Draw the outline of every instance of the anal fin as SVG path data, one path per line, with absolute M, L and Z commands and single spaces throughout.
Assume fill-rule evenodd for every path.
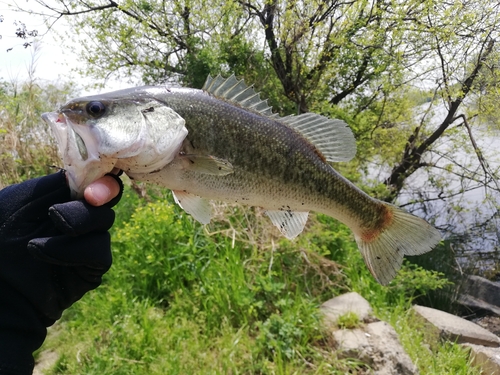
M 177 191 L 172 191 L 175 202 L 196 220 L 202 224 L 206 224 L 210 223 L 212 215 L 212 209 L 209 201 L 196 195 L 187 192 L 176 190 Z
M 287 210 L 269 210 L 265 212 L 271 220 L 273 224 L 277 227 L 286 238 L 292 239 L 299 235 L 303 230 L 307 221 L 308 216 L 308 212 L 302 212 Z

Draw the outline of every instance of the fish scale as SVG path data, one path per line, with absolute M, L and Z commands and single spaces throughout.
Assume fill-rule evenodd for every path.
M 293 164 L 289 162 L 289 157 L 296 155 L 306 157 L 310 163 L 314 163 L 313 167 L 305 166 L 312 170 L 318 165 L 324 164 L 318 156 L 314 147 L 292 129 L 281 123 L 241 109 L 199 92 L 186 94 L 185 90 L 171 90 L 172 97 L 167 96 L 158 99 L 172 108 L 185 119 L 188 132 L 187 139 L 197 148 L 197 152 L 212 154 L 229 158 L 234 165 L 238 165 L 249 171 L 254 170 L 274 176 L 278 174 L 286 178 L 290 171 Z M 222 119 L 220 113 L 227 114 Z M 188 102 L 188 110 L 184 109 Z M 205 108 L 210 108 L 209 112 Z
M 329 162 L 350 160 L 355 155 L 355 139 L 347 125 L 342 121 L 311 113 L 296 116 L 278 117 L 254 89 L 232 76 L 226 79 L 219 76 L 208 78 L 203 90 L 185 88 L 139 87 L 70 101 L 58 112 L 44 115 L 44 119 L 52 126 L 57 135 L 65 165 L 70 167 L 70 184 L 80 189 L 116 166 L 134 179 L 155 183 L 171 189 L 176 202 L 203 225 L 211 221 L 210 199 L 263 207 L 274 225 L 288 238 L 294 238 L 304 229 L 309 211 L 321 212 L 340 220 L 351 229 L 369 270 L 380 283 L 388 284 L 401 266 L 404 255 L 417 255 L 431 250 L 441 238 L 439 232 L 425 221 L 395 206 L 370 197 L 333 169 Z M 74 139 L 79 139 L 79 148 Z

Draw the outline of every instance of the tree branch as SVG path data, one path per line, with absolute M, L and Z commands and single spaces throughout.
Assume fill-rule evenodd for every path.
M 466 117 L 464 114 L 459 114 L 455 119 L 462 118 L 463 124 L 466 128 L 468 132 L 469 138 L 473 147 L 479 162 L 483 170 L 485 177 L 489 175 L 496 186 L 498 192 L 500 191 L 500 187 L 496 178 L 492 172 L 487 162 L 484 158 L 482 153 L 477 144 L 471 130 Z
M 402 188 L 405 179 L 417 170 L 423 153 L 428 150 L 433 143 L 437 141 L 448 128 L 457 118 L 455 117 L 458 109 L 467 95 L 471 90 L 475 81 L 487 58 L 492 54 L 495 40 L 487 36 L 484 41 L 475 66 L 473 70 L 463 83 L 461 87 L 461 94 L 456 99 L 451 101 L 448 109 L 448 113 L 446 117 L 434 132 L 417 147 L 413 146 L 404 152 L 401 162 L 393 168 L 390 176 L 383 182 L 390 188 L 392 193 L 388 199 L 393 200 L 398 194 Z M 412 144 L 415 136 L 415 132 L 408 138 L 408 144 Z

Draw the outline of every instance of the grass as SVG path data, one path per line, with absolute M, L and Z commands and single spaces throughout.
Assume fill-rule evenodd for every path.
M 196 223 L 179 208 L 159 191 L 151 203 L 140 200 L 128 187 L 117 210 L 117 222 L 112 232 L 114 262 L 101 287 L 87 295 L 66 312 L 57 326 L 57 333 L 48 339 L 44 347 L 60 352 L 60 359 L 49 374 L 329 374 L 364 373 L 365 367 L 354 359 L 338 359 L 331 345 L 331 338 L 321 325 L 318 307 L 324 301 L 347 291 L 356 291 L 369 300 L 378 316 L 393 325 L 400 335 L 402 343 L 423 374 L 479 374 L 467 361 L 466 351 L 452 344 L 425 345 L 429 339 L 409 312 L 411 299 L 429 290 L 443 287 L 447 283 L 439 275 L 407 264 L 400 276 L 388 287 L 379 286 L 368 273 L 347 228 L 324 216 L 318 216 L 312 220 L 307 231 L 294 241 L 283 240 L 259 210 L 227 206 L 217 210 L 217 219 L 206 228 Z M 356 324 L 354 317 L 346 317 L 346 325 Z
M 360 327 L 362 323 L 359 318 L 357 314 L 351 311 L 347 313 L 338 317 L 337 322 L 338 327 L 341 329 L 353 329 L 358 328 Z

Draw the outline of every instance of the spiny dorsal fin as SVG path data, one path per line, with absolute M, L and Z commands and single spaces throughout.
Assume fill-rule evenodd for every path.
M 296 116 L 287 116 L 279 119 L 299 132 L 314 145 L 329 162 L 348 161 L 352 159 L 356 153 L 356 144 L 354 136 L 351 130 L 345 122 L 337 119 L 330 119 L 321 115 L 310 113 L 306 113 Z
M 254 90 L 253 86 L 247 86 L 243 80 L 238 80 L 233 73 L 233 75 L 226 79 L 219 75 L 217 77 L 213 78 L 209 75 L 202 89 L 203 90 L 216 96 L 238 104 L 245 108 L 255 111 L 263 115 L 273 118 L 279 117 L 279 115 L 272 112 L 272 108 L 268 105 L 267 100 L 262 100 L 259 93 Z
M 296 116 L 287 116 L 280 119 L 279 114 L 272 112 L 272 108 L 268 105 L 267 100 L 262 100 L 259 93 L 254 90 L 253 86 L 247 86 L 243 80 L 239 80 L 233 75 L 226 79 L 219 75 L 213 78 L 209 75 L 202 89 L 218 97 L 238 104 L 243 107 L 257 112 L 271 118 L 278 119 L 296 130 L 315 146 L 328 162 L 349 161 L 356 155 L 356 143 L 352 132 L 346 123 L 340 120 L 332 119 L 313 113 L 307 113 Z

